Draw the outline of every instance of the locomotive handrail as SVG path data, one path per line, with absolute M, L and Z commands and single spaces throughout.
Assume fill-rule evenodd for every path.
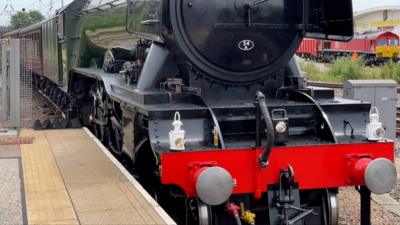
M 113 4 L 116 2 L 120 1 L 122 0 L 116 0 L 102 4 L 101 3 L 97 6 L 95 7 L 89 8 L 82 10 L 77 14 L 78 16 L 81 15 L 92 12 L 97 11 L 99 11 L 107 9 L 108 8 L 102 8 L 103 6 L 107 6 L 107 4 L 111 8 L 122 5 L 127 4 L 127 2 L 122 1 L 121 3 L 117 4 Z
M 275 136 L 274 130 L 271 117 L 266 103 L 265 96 L 261 91 L 257 91 L 256 96 L 256 103 L 257 103 L 261 113 L 264 118 L 265 125 L 266 127 L 265 131 L 266 135 L 266 142 L 263 153 L 259 158 L 259 163 L 260 167 L 266 168 L 268 166 L 268 162 Z
M 145 20 L 141 21 L 141 25 L 153 25 L 161 22 L 159 21 L 161 20 L 155 19 L 151 20 Z

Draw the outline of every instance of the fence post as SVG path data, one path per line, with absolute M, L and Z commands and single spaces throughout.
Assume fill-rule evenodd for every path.
M 10 97 L 9 95 L 10 101 L 10 128 L 21 128 L 20 113 L 20 41 L 17 39 L 11 39 L 10 44 L 11 49 L 10 50 L 10 84 L 9 82 L 10 90 Z

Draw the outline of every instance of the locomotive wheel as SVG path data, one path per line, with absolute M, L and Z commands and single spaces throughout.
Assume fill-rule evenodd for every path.
M 108 144 L 111 150 L 118 155 L 122 154 L 122 133 L 118 127 L 116 127 L 111 121 L 111 124 L 107 129 Z
M 93 114 L 92 116 L 97 120 L 104 122 L 104 124 L 107 124 L 107 113 L 105 108 L 106 104 L 104 100 L 104 88 L 101 82 L 97 82 L 97 83 L 94 88 L 93 86 L 92 92 L 93 102 Z M 97 138 L 103 143 L 105 143 L 106 139 L 106 125 L 105 125 L 98 123 L 94 123 L 93 128 L 94 133 Z
M 102 125 L 95 123 L 93 128 L 95 136 L 103 143 L 104 143 L 105 139 L 106 127 L 103 125 Z M 105 115 L 102 108 L 98 107 L 96 107 L 94 111 L 94 115 L 93 116 L 97 119 L 103 121 L 107 120 L 106 119 Z
M 330 190 L 326 189 L 324 194 L 322 196 L 323 199 L 322 200 L 323 205 L 322 206 L 324 214 L 325 217 L 328 225 L 337 225 L 339 222 L 339 207 L 338 203 L 337 194 L 334 192 Z

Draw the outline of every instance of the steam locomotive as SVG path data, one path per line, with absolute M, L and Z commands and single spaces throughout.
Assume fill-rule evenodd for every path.
M 77 121 L 90 128 L 100 141 L 128 166 L 142 185 L 179 224 L 219 225 L 240 224 L 274 225 L 281 224 L 309 225 L 314 224 L 338 224 L 338 187 L 355 186 L 360 190 L 362 202 L 361 218 L 364 225 L 369 224 L 370 214 L 369 209 L 370 193 L 385 193 L 391 190 L 397 180 L 394 164 L 394 142 L 383 138 L 384 131 L 369 103 L 347 99 L 335 98 L 333 90 L 307 86 L 293 56 L 304 37 L 349 41 L 353 35 L 352 0 L 306 0 L 300 1 L 278 0 L 75 0 L 52 17 L 36 25 L 8 33 L 4 37 L 32 38 L 35 48 L 34 84 L 63 110 L 71 125 Z

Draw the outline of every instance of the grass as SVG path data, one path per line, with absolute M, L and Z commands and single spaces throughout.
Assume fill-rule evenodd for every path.
M 360 60 L 356 61 L 350 58 L 339 58 L 330 64 L 329 68 L 325 70 L 321 70 L 319 64 L 315 63 L 316 62 L 304 61 L 300 62 L 300 66 L 301 70 L 307 74 L 309 80 L 340 83 L 346 80 L 355 79 L 392 79 L 400 83 L 400 64 L 392 62 L 385 63 L 384 65 L 372 67 L 367 66 Z

